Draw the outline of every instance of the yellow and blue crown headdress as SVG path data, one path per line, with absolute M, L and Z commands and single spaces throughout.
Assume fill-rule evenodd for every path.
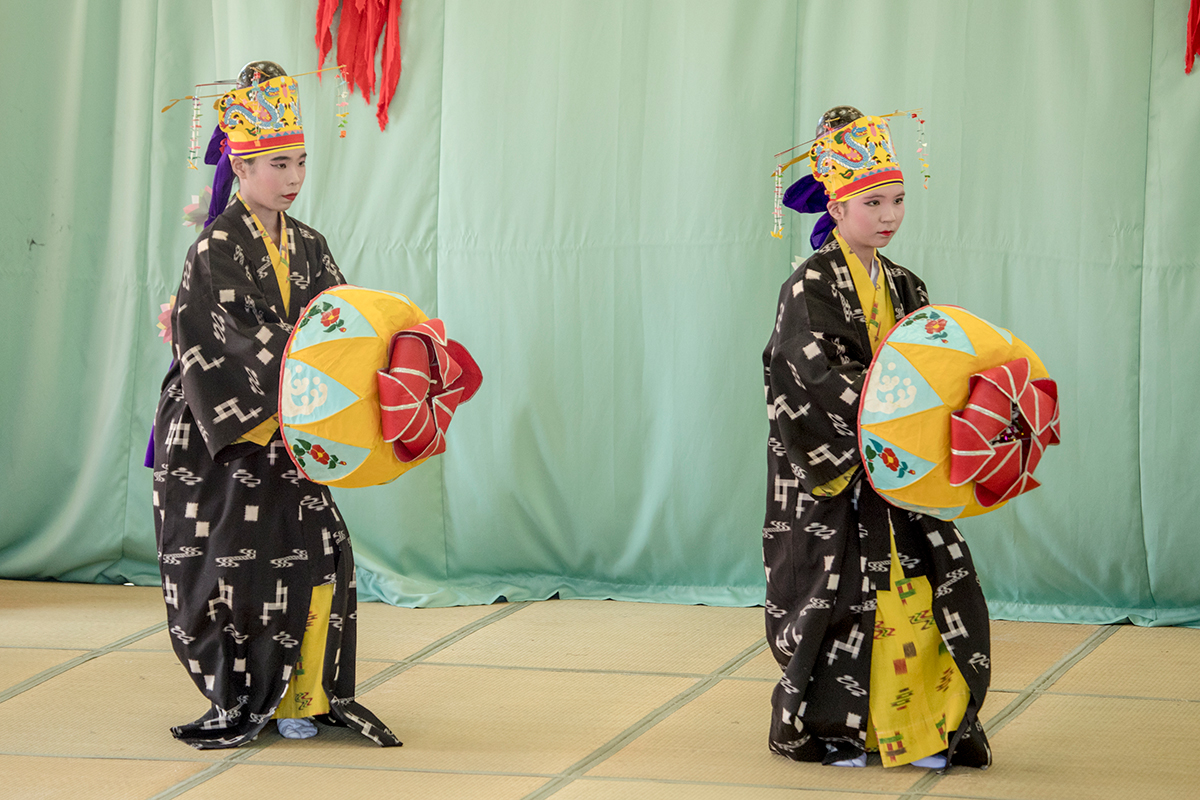
M 342 65 L 289 76 L 277 63 L 269 61 L 253 61 L 244 67 L 236 80 L 224 80 L 195 85 L 198 91 L 201 87 L 235 83 L 236 88 L 222 94 L 196 94 L 171 100 L 161 111 L 167 112 L 182 100 L 192 100 L 192 119 L 188 163 L 189 169 L 197 169 L 196 160 L 200 152 L 199 135 L 202 98 L 219 97 L 214 106 L 220 115 L 213 139 L 219 151 L 246 158 L 304 147 L 303 128 L 296 78 L 336 69 L 338 73 L 337 125 L 339 138 L 346 138 L 348 112 L 341 110 L 347 106 L 348 89 Z M 211 142 L 205 163 L 214 163 Z
M 297 82 L 294 78 L 284 75 L 227 92 L 219 99 L 215 106 L 219 114 L 219 126 L 228 138 L 231 155 L 250 158 L 304 147 L 303 128 Z
M 192 100 L 191 140 L 189 145 L 188 168 L 197 169 L 197 159 L 200 153 L 201 99 L 217 97 L 214 107 L 218 112 L 219 118 L 204 156 L 204 162 L 216 166 L 205 228 L 226 208 L 233 179 L 229 156 L 251 158 L 304 147 L 303 127 L 296 78 L 335 69 L 339 69 L 338 82 L 337 123 L 339 138 L 346 138 L 348 88 L 340 65 L 289 77 L 279 64 L 269 61 L 253 61 L 244 66 L 236 80 L 224 80 L 197 85 L 197 94 L 173 100 L 161 110 L 166 112 L 182 100 Z M 223 94 L 200 95 L 200 87 L 235 84 L 235 88 Z M 198 219 L 192 220 L 193 208 L 185 210 L 185 224 L 198 224 Z
M 835 129 L 828 131 L 814 142 L 809 152 L 810 166 L 814 177 L 823 184 L 829 196 L 836 201 L 842 201 L 882 186 L 903 183 L 903 175 L 896 160 L 887 123 L 882 117 L 866 115 Z
M 905 114 L 917 121 L 917 154 L 925 187 L 928 188 L 929 171 L 923 119 L 918 116 L 919 109 L 880 116 L 865 116 L 854 107 L 840 106 L 831 109 L 822 116 L 814 139 L 777 154 L 776 159 L 810 144 L 808 150 L 786 162 L 778 164 L 771 176 L 775 179 L 774 238 L 782 238 L 783 230 L 782 210 L 785 205 L 801 213 L 824 213 L 828 200 L 843 201 L 884 185 L 903 183 L 903 177 L 892 144 L 887 118 Z M 784 191 L 781 177 L 788 168 L 802 161 L 808 161 L 811 172 Z M 833 227 L 832 220 L 825 213 L 814 227 L 811 239 L 815 249 Z

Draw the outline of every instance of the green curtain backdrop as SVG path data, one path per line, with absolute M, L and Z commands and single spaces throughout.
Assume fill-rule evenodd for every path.
M 447 454 L 383 488 L 337 491 L 357 548 L 361 595 L 404 605 L 446 605 L 561 596 L 740 605 L 761 602 L 760 528 L 766 489 L 761 360 L 780 283 L 808 252 L 808 221 L 789 213 L 784 240 L 770 238 L 773 154 L 807 139 L 824 108 L 849 102 L 871 113 L 924 107 L 933 175 L 927 192 L 915 177 L 915 126 L 892 126 L 909 182 L 907 222 L 887 254 L 924 277 L 936 302 L 959 304 L 1015 332 L 1036 349 L 1060 385 L 1064 439 L 1038 470 L 1045 487 L 961 528 L 973 550 L 994 617 L 1152 624 L 1200 624 L 1198 451 L 1192 406 L 1199 395 L 1200 283 L 1200 75 L 1183 75 L 1185 0 L 757 0 L 408 0 L 402 22 L 403 73 L 386 133 L 360 98 L 352 101 L 348 139 L 335 138 L 335 81 L 301 78 L 310 173 L 292 213 L 324 232 L 350 281 L 405 293 L 470 348 L 485 372 L 483 390 L 455 416 Z M 315 0 L 50 1 L 7 5 L 0 28 L 5 189 L 0 195 L 0 272 L 6 292 L 0 357 L 0 577 L 153 584 L 158 581 L 144 446 L 169 352 L 156 337 L 155 316 L 174 288 L 195 229 L 182 226 L 182 208 L 211 181 L 211 168 L 188 171 L 189 104 L 159 113 L 169 100 L 264 57 L 297 73 L 316 68 Z M 204 142 L 216 118 L 206 103 Z

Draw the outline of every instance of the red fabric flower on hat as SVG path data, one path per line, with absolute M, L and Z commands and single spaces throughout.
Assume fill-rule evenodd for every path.
M 950 484 L 958 487 L 974 479 L 976 500 L 986 508 L 1008 500 L 1040 485 L 1032 476 L 1046 447 L 1059 443 L 1059 414 L 1056 383 L 1049 379 L 1030 380 L 1030 365 L 1028 359 L 1021 358 L 971 376 L 968 403 L 963 409 L 951 415 Z
M 445 452 L 445 433 L 458 405 L 470 399 L 479 388 L 482 378 L 480 368 L 461 344 L 447 338 L 442 320 L 432 319 L 395 334 L 391 344 L 388 369 L 378 371 L 381 423 L 384 440 L 392 443 L 397 460 L 406 463 Z

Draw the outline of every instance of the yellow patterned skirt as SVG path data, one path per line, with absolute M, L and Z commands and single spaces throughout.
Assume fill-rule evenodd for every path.
M 317 714 L 327 714 L 330 710 L 329 701 L 322 687 L 323 667 L 333 594 L 333 584 L 313 587 L 306 629 L 300 647 L 300 656 L 293 670 L 286 693 L 274 715 L 275 719 L 310 717 Z
M 947 748 L 947 737 L 957 729 L 968 705 L 970 691 L 941 637 L 933 615 L 931 586 L 925 577 L 905 578 L 899 560 L 893 534 L 891 541 L 890 584 L 893 590 L 876 592 L 877 606 L 871 666 L 867 749 L 879 749 L 885 767 L 899 766 L 940 752 Z

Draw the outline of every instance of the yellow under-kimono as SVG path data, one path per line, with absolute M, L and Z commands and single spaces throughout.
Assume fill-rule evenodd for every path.
M 904 765 L 947 749 L 947 737 L 960 725 L 970 697 L 970 691 L 942 638 L 933 615 L 933 593 L 928 580 L 922 576 L 905 578 L 892 534 L 888 587 L 876 592 L 875 628 L 871 659 L 867 750 L 879 749 L 884 767 Z M 874 279 L 844 240 L 835 232 L 851 273 L 864 313 L 873 354 L 877 352 L 883 338 L 896 322 L 894 308 L 883 269 L 879 269 Z M 838 492 L 854 475 L 853 469 L 828 486 L 832 495 Z
M 327 714 L 330 710 L 328 698 L 322 686 L 324 661 L 333 593 L 333 584 L 325 584 L 313 588 L 306 628 L 300 646 L 300 655 L 293 669 L 286 692 L 274 715 L 275 719 L 310 717 L 319 714 Z
M 329 701 L 323 687 L 323 668 L 333 594 L 333 585 L 326 584 L 313 587 L 305 632 L 300 645 L 300 655 L 293 669 L 286 692 L 273 717 L 277 719 L 309 717 L 330 712 Z M 237 200 L 243 203 L 266 246 L 286 311 L 290 302 L 289 261 L 289 248 L 286 223 L 280 226 L 281 241 L 276 245 L 258 218 L 238 193 Z M 264 446 L 268 444 L 278 429 L 278 418 L 273 415 L 240 439 Z

